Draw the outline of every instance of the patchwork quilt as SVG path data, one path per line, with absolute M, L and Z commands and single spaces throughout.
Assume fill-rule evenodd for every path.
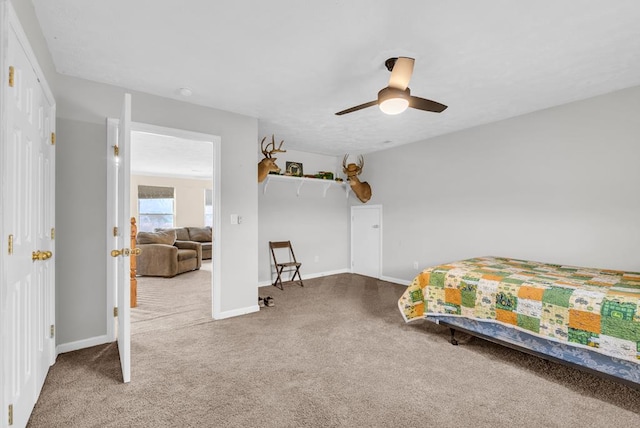
M 640 364 L 640 273 L 566 266 L 498 257 L 480 257 L 428 268 L 418 275 L 399 300 L 398 305 L 406 322 L 426 318 L 430 315 L 461 317 L 505 325 L 548 339 L 581 347 L 587 347 L 604 354 Z

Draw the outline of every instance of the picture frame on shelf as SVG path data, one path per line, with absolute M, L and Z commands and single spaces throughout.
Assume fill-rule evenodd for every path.
M 295 177 L 302 177 L 303 175 L 303 164 L 299 162 L 297 162 L 287 161 L 286 164 L 285 175 L 287 175 Z

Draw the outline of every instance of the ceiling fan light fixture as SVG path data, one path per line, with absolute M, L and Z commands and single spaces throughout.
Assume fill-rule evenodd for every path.
M 408 108 L 410 95 L 409 89 L 402 90 L 395 88 L 388 87 L 381 90 L 378 94 L 378 102 L 380 110 L 386 114 L 391 115 L 396 115 L 402 113 Z
M 365 103 L 334 113 L 339 116 L 349 113 L 355 112 L 373 106 L 378 105 L 381 111 L 389 115 L 396 115 L 402 113 L 409 107 L 419 110 L 431 112 L 439 113 L 447 109 L 447 106 L 438 102 L 419 97 L 411 96 L 408 85 L 412 75 L 415 59 L 406 57 L 389 58 L 385 63 L 386 67 L 391 73 L 388 86 L 379 91 L 377 100 Z
M 401 113 L 405 111 L 408 107 L 409 101 L 403 98 L 392 98 L 384 101 L 379 105 L 380 110 L 385 113 L 389 115 L 396 115 Z

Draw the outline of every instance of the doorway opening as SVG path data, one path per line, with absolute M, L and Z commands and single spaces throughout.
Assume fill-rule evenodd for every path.
M 206 254 L 210 258 L 200 259 L 197 270 L 188 269 L 168 280 L 185 281 L 192 271 L 191 279 L 196 280 L 201 284 L 206 281 L 208 286 L 205 292 L 211 297 L 198 302 L 211 301 L 211 306 L 199 308 L 203 316 L 215 318 L 220 308 L 219 296 L 220 278 L 220 241 L 218 235 L 221 227 L 220 218 L 220 166 L 221 140 L 219 136 L 132 122 L 131 127 L 131 165 L 128 174 L 130 186 L 130 212 L 128 218 L 135 217 L 138 231 L 153 232 L 158 228 L 208 231 L 211 235 L 211 243 Z M 117 287 L 109 287 L 108 309 L 117 301 Z M 108 314 L 108 336 L 115 340 L 115 324 Z M 152 282 L 161 278 L 151 276 L 137 277 L 139 283 L 146 280 Z M 140 317 L 133 313 L 133 322 Z M 155 195 L 154 190 L 161 190 L 161 194 Z M 204 237 L 202 246 L 207 241 Z M 178 302 L 177 297 L 170 297 Z
M 161 318 L 174 322 L 203 322 L 211 311 L 207 306 L 211 299 L 212 281 L 213 191 L 213 142 L 181 136 L 162 134 L 133 129 L 131 135 L 130 192 L 130 217 L 135 220 L 140 238 L 138 247 L 143 251 L 136 257 L 137 271 L 137 300 L 132 290 L 131 312 L 132 334 L 138 331 L 163 328 L 163 323 L 156 321 Z M 164 242 L 167 237 L 176 239 L 171 245 L 158 244 L 152 239 L 157 238 Z M 187 311 L 192 316 L 186 317 Z

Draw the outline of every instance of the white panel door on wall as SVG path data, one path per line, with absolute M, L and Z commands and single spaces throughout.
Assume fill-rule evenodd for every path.
M 2 398 L 2 425 L 25 426 L 42 387 L 50 366 L 55 360 L 54 322 L 55 298 L 53 245 L 55 169 L 54 143 L 55 109 L 53 98 L 46 84 L 10 4 L 0 1 L 0 19 L 2 23 L 2 131 L 1 159 L 2 173 L 1 209 L 2 247 L 2 275 L 0 299 L 1 308 Z M 9 414 L 5 417 L 5 408 Z
M 381 274 L 381 255 L 382 233 L 382 205 L 372 205 L 370 206 L 351 206 L 351 264 L 353 273 L 359 274 L 376 278 L 380 278 Z
M 117 123 L 111 119 L 107 123 L 108 134 L 107 143 L 107 169 L 108 173 L 107 206 L 107 240 L 108 250 L 107 279 L 110 290 L 116 290 L 116 295 L 113 303 L 117 306 L 117 340 L 123 378 L 123 382 L 130 382 L 130 247 L 130 236 L 131 232 L 130 217 L 130 151 L 131 129 L 131 94 L 125 94 L 120 119 Z M 108 323 L 111 329 L 114 323 Z

